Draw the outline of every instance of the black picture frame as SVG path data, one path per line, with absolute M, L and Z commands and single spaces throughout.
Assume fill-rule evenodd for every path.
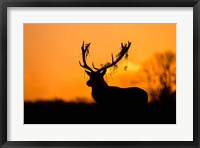
M 200 52 L 198 51 L 200 48 L 200 4 L 199 0 L 135 0 L 77 0 L 20 0 L 1 0 L 0 5 L 0 27 L 1 31 L 0 42 L 1 51 L 0 56 L 0 104 L 0 146 L 3 148 L 16 147 L 116 147 L 153 147 L 171 147 L 169 148 L 178 147 L 200 147 L 200 140 L 199 133 L 200 135 L 199 121 L 200 117 L 199 116 L 200 108 L 198 88 L 199 88 L 200 81 L 199 77 L 200 73 Z M 10 7 L 193 7 L 193 118 L 193 137 L 194 137 L 193 141 L 143 141 L 119 141 L 115 142 L 111 141 L 72 141 L 64 142 L 44 141 L 7 141 L 7 8 Z

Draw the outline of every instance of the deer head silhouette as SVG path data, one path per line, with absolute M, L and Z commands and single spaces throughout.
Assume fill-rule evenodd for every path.
M 95 67 L 93 62 L 92 65 L 93 69 L 87 64 L 86 59 L 89 52 L 90 43 L 86 44 L 83 42 L 81 49 L 82 49 L 82 58 L 83 64 L 79 61 L 80 66 L 87 70 L 85 70 L 85 71 L 90 78 L 87 82 L 86 84 L 90 87 L 92 87 L 92 95 L 94 99 L 98 104 L 102 104 L 107 105 L 105 104 L 126 105 L 130 105 L 130 103 L 136 105 L 136 106 L 140 105 L 145 105 L 147 104 L 148 96 L 146 92 L 142 89 L 135 87 L 124 88 L 120 88 L 115 86 L 108 86 L 108 85 L 104 79 L 104 75 L 106 74 L 106 70 L 111 67 L 116 65 L 123 57 L 128 51 L 131 45 L 131 41 L 126 44 L 121 43 L 121 50 L 118 55 L 117 53 L 116 60 L 113 55 L 114 54 L 111 55 L 112 59 L 112 62 L 108 62 L 105 64 L 100 68 Z

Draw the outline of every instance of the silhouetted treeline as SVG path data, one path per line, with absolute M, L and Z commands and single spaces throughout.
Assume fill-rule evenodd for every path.
M 154 102 L 150 103 L 145 107 L 141 107 L 132 105 L 122 106 L 114 106 L 110 105 L 108 106 L 104 106 L 93 103 L 94 104 L 78 103 L 68 103 L 61 100 L 54 101 L 49 101 L 27 102 L 24 103 L 24 123 L 27 124 L 176 124 L 176 101 L 166 102 Z

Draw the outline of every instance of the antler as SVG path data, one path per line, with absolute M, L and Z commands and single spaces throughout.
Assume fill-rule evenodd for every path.
M 80 66 L 90 71 L 91 72 L 95 72 L 92 70 L 93 69 L 89 67 L 86 62 L 86 57 L 89 52 L 89 49 L 90 43 L 89 43 L 85 45 L 84 44 L 84 40 L 81 48 L 82 50 L 82 54 L 83 66 L 79 60 L 79 62 Z
M 112 62 L 110 63 L 108 62 L 102 67 L 100 69 L 94 66 L 94 63 L 92 63 L 93 68 L 97 71 L 95 72 L 100 72 L 107 69 L 108 68 L 113 66 L 117 64 L 123 57 L 128 51 L 129 47 L 130 49 L 131 44 L 132 43 L 128 41 L 128 43 L 126 44 L 121 43 L 121 50 L 117 55 L 115 61 L 113 55 L 114 54 L 111 54 L 112 60 Z M 88 66 L 86 62 L 86 58 L 88 53 L 89 53 L 89 49 L 90 43 L 89 43 L 85 45 L 83 41 L 83 43 L 81 48 L 82 50 L 82 54 L 83 66 L 79 60 L 79 62 L 80 66 L 90 71 L 90 72 L 94 72 L 93 69 Z
M 107 69 L 108 68 L 113 66 L 117 64 L 123 57 L 128 51 L 129 47 L 130 49 L 131 44 L 132 43 L 128 41 L 128 43 L 126 44 L 121 43 L 121 52 L 120 50 L 119 54 L 117 54 L 115 61 L 112 53 L 111 55 L 112 59 L 112 63 L 106 62 L 108 63 L 104 64 L 104 66 L 99 69 L 95 67 L 93 63 L 92 64 L 93 68 L 97 70 L 99 72 L 100 72 Z

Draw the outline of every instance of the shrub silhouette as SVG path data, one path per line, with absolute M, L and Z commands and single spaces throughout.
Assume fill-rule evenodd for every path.
M 164 51 L 166 52 L 162 53 L 155 54 L 153 58 L 145 62 L 143 68 L 146 78 L 148 86 L 148 91 L 150 96 L 153 101 L 159 101 L 163 103 L 164 104 L 171 101 L 174 101 L 174 94 L 176 90 L 176 56 L 174 52 L 170 51 Z

